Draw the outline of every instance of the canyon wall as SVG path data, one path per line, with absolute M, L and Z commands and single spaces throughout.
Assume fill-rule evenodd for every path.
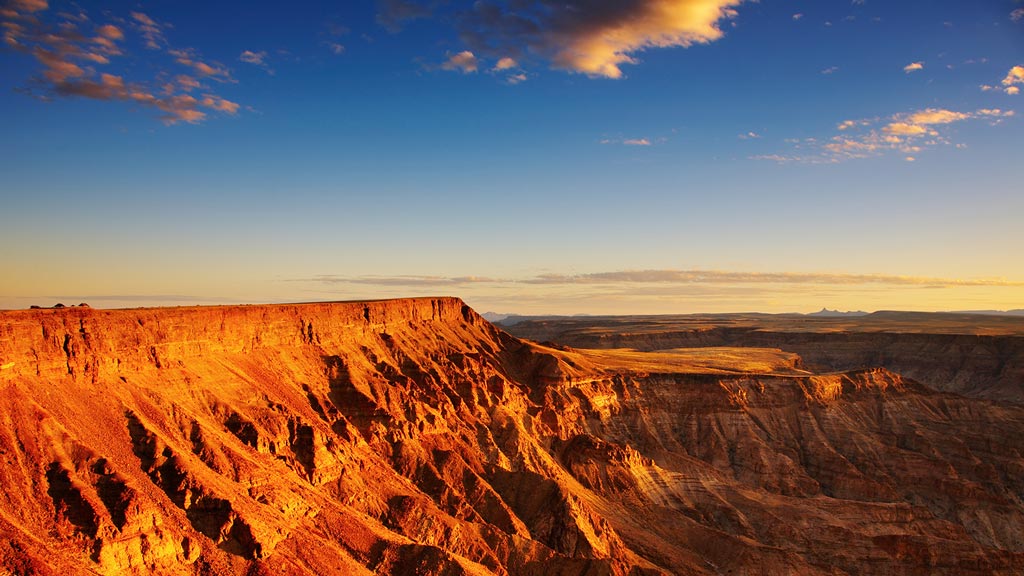
M 810 327 L 806 330 L 739 327 L 721 327 L 620 332 L 612 326 L 604 327 L 597 321 L 583 330 L 554 321 L 541 322 L 527 321 L 505 328 L 519 337 L 540 341 L 550 341 L 574 347 L 599 349 L 626 348 L 648 351 L 678 348 L 719 346 L 776 348 L 799 354 L 806 365 L 820 371 L 842 371 L 878 367 L 883 367 L 926 384 L 935 389 L 981 398 L 1024 404 L 1024 337 L 1015 335 L 941 334 L 909 332 L 863 331 L 819 331 Z
M 935 391 L 883 368 L 817 374 L 781 365 L 779 370 L 739 369 L 730 375 L 683 368 L 667 372 L 602 363 L 601 356 L 520 341 L 486 322 L 457 298 L 432 298 L 371 302 L 100 311 L 83 308 L 0 312 L 0 574 L 449 574 L 453 575 L 856 574 L 1015 574 L 1024 568 L 1024 409 Z

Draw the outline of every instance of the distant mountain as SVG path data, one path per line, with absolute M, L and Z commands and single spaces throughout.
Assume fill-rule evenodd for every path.
M 510 314 L 505 314 L 493 312 L 488 311 L 480 315 L 487 321 L 493 323 L 497 323 L 502 321 L 510 317 Z
M 993 315 L 998 316 L 1024 316 L 1024 309 L 1013 309 L 1011 310 L 1002 311 L 996 310 L 970 310 L 956 311 L 953 313 L 966 314 Z
M 869 313 L 862 311 L 847 311 L 831 310 L 823 307 L 820 311 L 813 313 L 807 314 L 807 316 L 822 317 L 856 317 L 867 316 Z

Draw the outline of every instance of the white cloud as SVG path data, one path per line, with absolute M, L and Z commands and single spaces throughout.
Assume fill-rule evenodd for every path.
M 604 138 L 599 141 L 600 144 L 607 145 L 614 145 L 633 146 L 646 147 L 654 145 L 654 141 L 646 137 L 641 137 L 639 138 Z

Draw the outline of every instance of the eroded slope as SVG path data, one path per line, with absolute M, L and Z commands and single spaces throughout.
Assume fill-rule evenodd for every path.
M 520 341 L 492 327 L 457 299 L 439 298 L 382 302 L 114 311 L 75 309 L 4 313 L 0 319 L 0 566 L 17 573 L 564 574 L 1011 574 L 1023 569 L 1024 418 L 1021 409 L 937 393 L 881 369 L 821 375 L 806 373 L 795 356 L 769 350 L 664 353 L 658 356 L 553 349 Z

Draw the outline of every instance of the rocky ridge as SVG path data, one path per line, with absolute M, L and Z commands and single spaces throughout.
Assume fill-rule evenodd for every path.
M 740 350 L 756 360 L 730 372 L 668 362 L 635 363 L 522 341 L 490 325 L 457 298 L 433 298 L 373 302 L 102 311 L 85 308 L 0 312 L 0 569 L 17 574 L 553 574 L 559 575 L 724 574 L 1013 574 L 1024 568 L 1024 409 L 936 391 L 882 368 L 814 374 L 778 351 Z

